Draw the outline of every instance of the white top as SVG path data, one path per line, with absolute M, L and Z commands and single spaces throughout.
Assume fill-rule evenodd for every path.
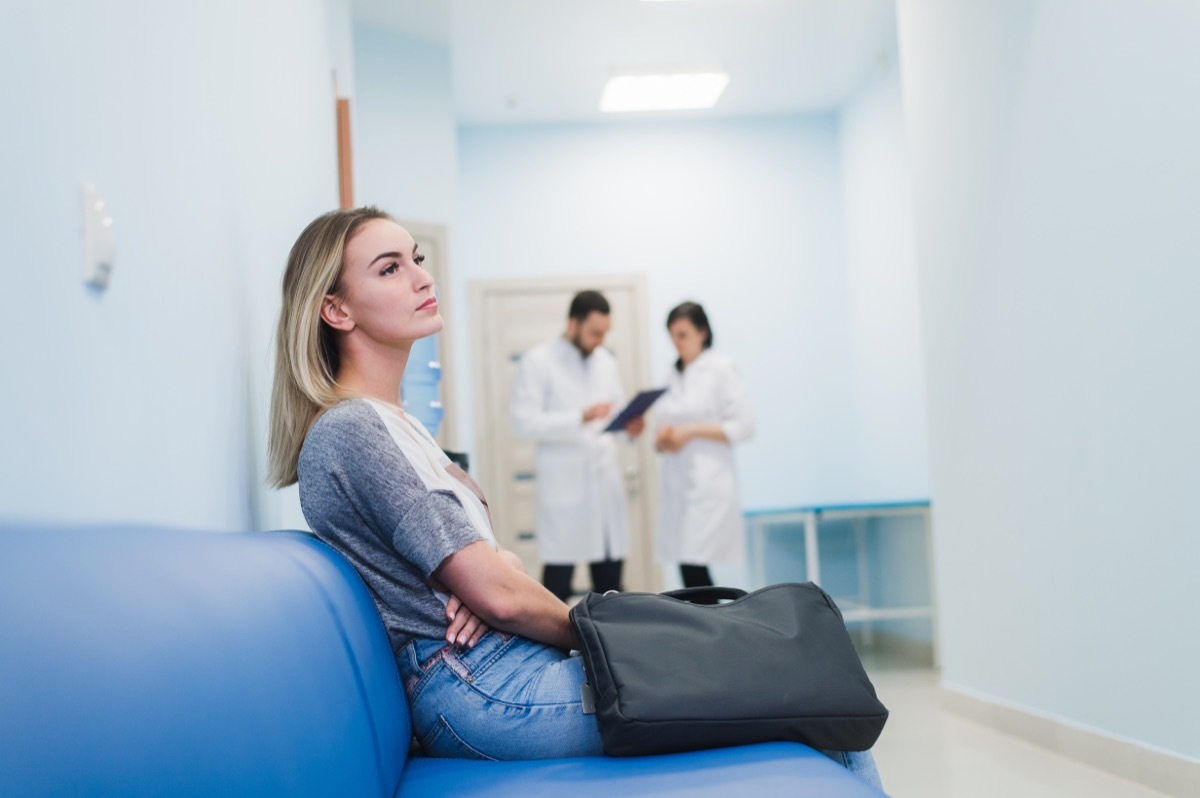
M 432 437 L 423 425 L 395 406 L 370 397 L 363 398 L 376 410 L 393 440 L 406 458 L 410 462 L 428 490 L 450 490 L 459 498 L 473 527 L 493 548 L 497 546 L 488 511 L 480 497 L 466 484 L 452 475 L 447 469 L 457 468 Z

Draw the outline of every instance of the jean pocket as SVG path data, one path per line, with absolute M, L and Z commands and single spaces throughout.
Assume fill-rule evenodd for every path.
M 420 746 L 426 756 L 441 758 L 452 758 L 496 761 L 494 757 L 487 756 L 464 741 L 453 729 L 443 716 L 439 716 L 438 720 L 426 735 L 419 740 Z

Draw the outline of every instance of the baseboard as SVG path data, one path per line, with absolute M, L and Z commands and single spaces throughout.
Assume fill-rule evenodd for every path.
M 1083 763 L 1172 796 L 1191 798 L 1200 795 L 1200 762 L 1081 726 L 976 694 L 965 689 L 943 683 L 941 688 L 942 706 L 946 710 Z

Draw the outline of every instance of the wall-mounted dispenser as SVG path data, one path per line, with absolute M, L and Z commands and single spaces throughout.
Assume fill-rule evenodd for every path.
M 113 221 L 105 203 L 91 183 L 83 183 L 83 194 L 84 280 L 87 285 L 101 291 L 106 290 L 115 259 L 115 239 L 113 233 Z

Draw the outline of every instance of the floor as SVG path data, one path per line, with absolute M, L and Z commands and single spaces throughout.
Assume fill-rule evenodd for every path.
M 885 788 L 891 798 L 1120 798 L 1163 798 L 1163 794 L 994 730 L 940 709 L 937 672 L 929 668 L 917 668 L 863 657 L 880 698 L 890 711 L 888 723 L 874 750 Z

